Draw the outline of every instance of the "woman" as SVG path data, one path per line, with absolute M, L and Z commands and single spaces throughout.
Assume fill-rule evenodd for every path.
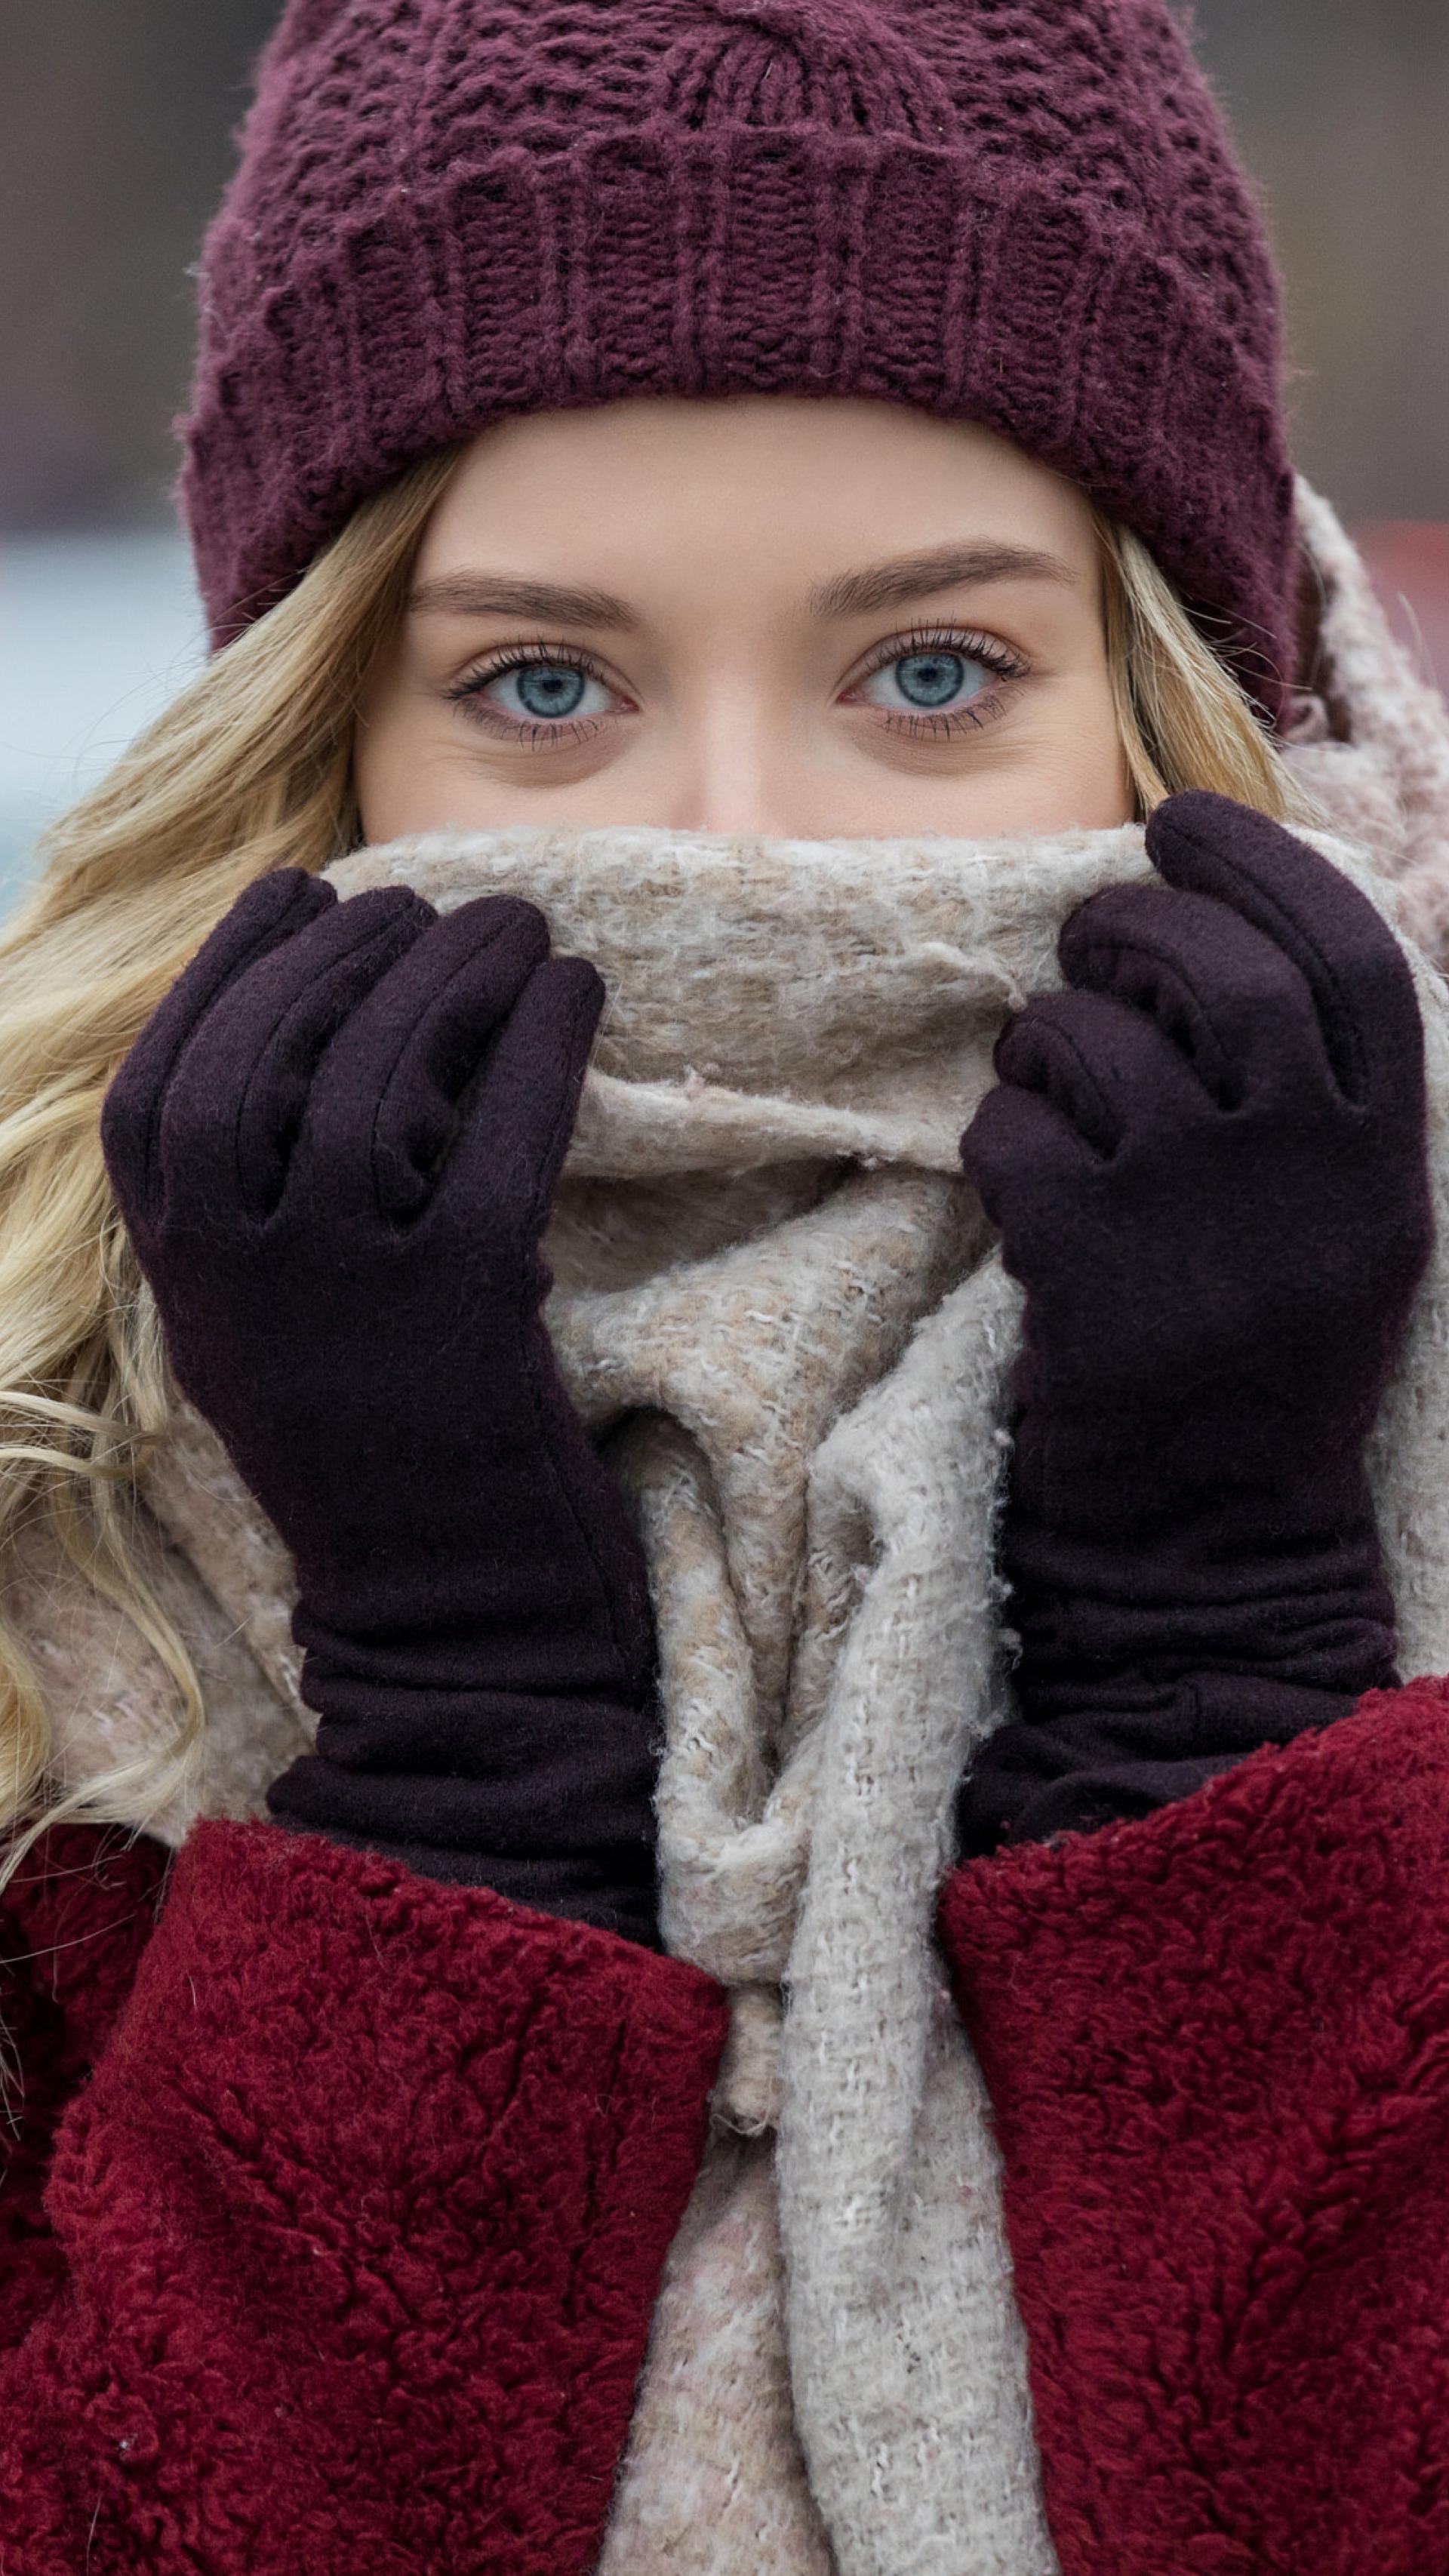
M 676 0 L 515 16 L 457 0 L 292 0 L 207 254 L 187 504 L 219 653 L 207 674 L 65 827 L 3 957 L 10 1977 L 3 2563 L 17 2570 L 583 2569 L 1422 2570 L 1446 2557 L 1444 1682 L 1398 1680 L 1393 1582 L 1440 1602 L 1432 1464 L 1443 1397 L 1427 1103 L 1441 1077 L 1440 990 L 1364 889 L 1311 845 L 1310 778 L 1433 923 L 1440 723 L 1373 625 L 1341 539 L 1285 465 L 1272 271 L 1209 96 L 1154 0 L 922 11 Z M 1294 662 L 1301 542 L 1331 591 L 1321 654 Z M 1009 1438 L 999 1399 L 1016 1318 L 980 1209 L 1025 1300 Z M 1010 1587 L 1012 1685 L 1003 1699 L 993 1552 Z

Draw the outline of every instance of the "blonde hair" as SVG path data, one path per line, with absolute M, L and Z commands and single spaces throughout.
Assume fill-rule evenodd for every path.
M 357 839 L 350 753 L 359 686 L 401 612 L 420 536 L 458 458 L 455 450 L 429 460 L 362 507 L 286 598 L 226 649 L 47 839 L 43 877 L 0 937 L 0 1564 L 26 1526 L 40 1520 L 88 1582 L 132 1620 L 176 1685 L 174 1735 L 67 1792 L 56 1778 L 46 1698 L 20 1638 L 0 1610 L 0 1835 L 10 1835 L 0 1886 L 46 1826 L 78 1815 L 144 1829 L 191 1779 L 204 1721 L 201 1689 L 184 1639 L 148 1587 L 134 1541 L 138 1475 L 168 1416 L 169 1387 L 158 1323 L 112 1199 L 99 1146 L 99 1108 L 111 1077 L 166 990 L 247 881 L 282 863 L 318 870 Z M 1203 642 L 1142 542 L 1100 517 L 1107 641 L 1118 723 L 1141 814 L 1182 787 L 1213 788 L 1290 823 L 1316 820 L 1229 672 Z
M 1144 542 L 1134 532 L 1097 512 L 1096 523 L 1102 564 L 1105 637 L 1117 725 L 1137 801 L 1137 819 L 1143 820 L 1164 797 L 1193 788 L 1211 789 L 1291 826 L 1323 827 L 1323 813 L 1297 782 L 1230 671 L 1203 639 Z

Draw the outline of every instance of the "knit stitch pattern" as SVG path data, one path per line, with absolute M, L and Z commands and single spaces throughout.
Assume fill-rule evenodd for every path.
M 1255 198 L 1166 0 L 572 0 L 295 0 L 264 58 L 237 175 L 209 238 L 201 271 L 202 335 L 182 488 L 215 637 L 223 642 L 283 594 L 360 501 L 407 466 L 509 414 L 636 396 L 769 393 L 878 397 L 985 423 L 1067 475 L 1138 530 L 1270 713 L 1291 679 L 1292 484 L 1281 425 L 1277 286 Z

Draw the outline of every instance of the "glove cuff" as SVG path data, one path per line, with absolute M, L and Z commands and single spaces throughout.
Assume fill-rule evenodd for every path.
M 1100 1708 L 1083 1697 L 1075 1709 L 1058 1717 L 1011 1720 L 986 1741 L 958 1787 L 956 1821 L 960 1858 L 984 1856 L 1000 1847 L 1140 1817 L 1187 1796 L 1265 1745 L 1281 1746 L 1353 1713 L 1362 1694 L 1321 1689 L 1256 1675 L 1209 1673 L 1165 1685 L 1103 1691 Z M 1398 1679 L 1390 1664 L 1378 1674 L 1375 1686 L 1393 1687 Z

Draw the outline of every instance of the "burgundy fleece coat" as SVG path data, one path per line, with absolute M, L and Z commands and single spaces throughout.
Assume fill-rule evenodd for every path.
M 3 2011 L 24 2082 L 0 2139 L 0 2572 L 23 2576 L 585 2576 L 599 2547 L 665 2254 L 692 2187 L 726 2023 L 723 1993 L 705 1974 L 617 1938 L 276 1825 L 205 1823 L 177 1857 L 75 1827 L 52 1834 L 7 1898 Z M 1341 1725 L 1265 1751 L 1155 1816 L 971 1861 L 948 1880 L 937 1915 L 943 1958 L 988 2080 L 1007 2167 L 1006 2203 L 1053 2530 L 1064 2576 L 1430 2576 L 1449 2567 L 1449 1680 L 1370 1695 Z

